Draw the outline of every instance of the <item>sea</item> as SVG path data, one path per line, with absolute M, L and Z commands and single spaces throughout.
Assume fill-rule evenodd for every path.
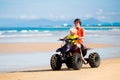
M 64 37 L 64 36 L 69 34 L 69 29 L 72 27 L 68 26 L 69 27 L 65 26 L 42 26 L 40 27 L 0 27 L 0 43 L 10 43 L 25 42 L 56 42 L 60 37 Z M 119 35 L 120 31 L 120 26 L 84 26 L 86 34 L 86 42 L 90 42 L 92 40 L 88 40 L 94 37 L 100 36 L 99 37 L 110 35 L 111 36 L 116 35 L 114 36 L 119 36 L 120 34 Z M 96 40 L 93 41 L 96 42 Z
M 44 26 L 40 27 L 0 27 L 0 44 L 15 43 L 29 43 L 54 42 L 58 42 L 59 38 L 61 38 L 69 34 L 69 29 L 73 26 Z M 120 26 L 83 26 L 85 29 L 86 36 L 85 37 L 85 43 L 93 43 L 108 44 L 117 45 L 116 47 L 100 48 L 94 48 L 93 50 L 89 51 L 89 53 L 95 51 L 93 52 L 98 52 L 100 55 L 102 60 L 103 59 L 116 58 L 120 58 Z M 50 66 L 50 59 L 52 55 L 52 54 L 57 53 L 54 51 L 50 51 L 52 52 L 31 52 L 30 54 L 28 53 L 18 53 L 14 54 L 10 53 L 5 53 L 5 54 L 0 52 L 0 73 L 5 72 L 13 72 L 26 70 L 34 67 L 39 67 Z

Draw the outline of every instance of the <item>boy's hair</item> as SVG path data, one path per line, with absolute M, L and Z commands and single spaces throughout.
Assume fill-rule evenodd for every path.
M 77 17 L 74 21 L 74 23 L 76 22 L 80 22 L 79 23 L 81 27 L 82 23 L 80 19 L 78 18 Z
M 78 31 L 74 28 L 71 28 L 70 31 L 76 34 L 77 32 Z

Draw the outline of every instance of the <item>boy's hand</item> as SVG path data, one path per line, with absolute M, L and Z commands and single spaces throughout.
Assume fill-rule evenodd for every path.
M 66 40 L 63 38 L 58 39 L 61 41 Z

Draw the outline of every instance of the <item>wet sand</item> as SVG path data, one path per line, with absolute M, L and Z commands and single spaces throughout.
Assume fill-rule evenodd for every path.
M 45 52 L 54 51 L 61 46 L 62 43 L 1 43 L 0 46 L 0 53 L 16 53 L 29 52 L 27 53 L 32 52 Z M 88 46 L 86 47 L 93 48 L 103 48 L 110 47 L 114 47 L 117 45 L 107 44 L 101 44 L 97 43 L 91 44 L 89 43 L 84 45 Z

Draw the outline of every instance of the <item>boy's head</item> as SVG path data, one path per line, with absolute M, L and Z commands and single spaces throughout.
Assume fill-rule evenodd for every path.
M 82 23 L 81 20 L 78 18 L 74 20 L 74 24 L 77 25 L 79 23 L 81 27 Z
M 77 31 L 75 28 L 71 28 L 70 30 L 70 34 L 73 35 L 74 35 L 78 32 Z

